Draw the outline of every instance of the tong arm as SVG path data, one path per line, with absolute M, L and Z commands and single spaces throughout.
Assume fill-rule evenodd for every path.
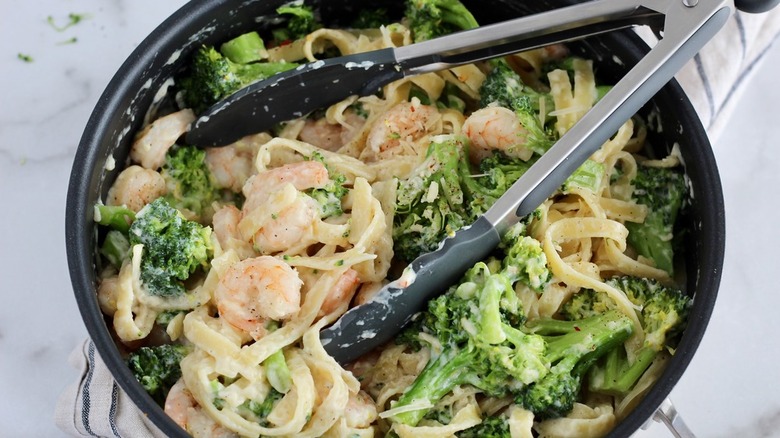
M 723 27 L 733 11 L 733 4 L 728 0 L 711 1 L 701 0 L 694 6 L 685 5 L 690 0 L 641 0 L 641 8 L 657 11 L 665 17 L 663 37 L 614 87 L 540 158 L 484 215 L 501 233 L 520 218 L 530 213 L 561 186 L 565 179 L 596 151 L 659 90 Z M 598 0 L 597 3 L 616 3 L 609 0 Z

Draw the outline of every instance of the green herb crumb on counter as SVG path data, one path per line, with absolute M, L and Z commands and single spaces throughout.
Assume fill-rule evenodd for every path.
M 56 19 L 53 16 L 49 15 L 46 20 L 50 27 L 59 32 L 63 32 L 87 19 L 91 18 L 91 14 L 81 13 L 69 13 L 67 16 L 67 21 L 63 24 L 58 24 Z

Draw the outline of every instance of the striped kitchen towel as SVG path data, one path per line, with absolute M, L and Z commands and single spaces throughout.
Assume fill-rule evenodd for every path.
M 114 380 L 109 370 L 98 354 L 94 343 L 90 340 L 86 340 L 72 352 L 68 360 L 71 366 L 80 372 L 79 378 L 64 390 L 58 401 L 55 412 L 55 422 L 61 430 L 71 436 L 78 437 L 150 438 L 166 438 L 139 409 Z
M 728 125 L 728 120 L 746 84 L 757 69 L 780 31 L 780 8 L 770 13 L 757 15 L 738 13 L 731 18 L 725 29 L 712 40 L 676 77 L 692 102 L 713 142 Z M 87 340 L 72 353 L 69 363 L 80 372 L 78 379 L 64 391 L 58 402 L 55 415 L 56 424 L 63 432 L 76 437 L 125 437 L 130 438 L 165 437 L 145 415 L 136 408 L 131 400 L 119 387 L 98 355 L 93 343 Z M 651 44 L 652 35 L 642 35 Z

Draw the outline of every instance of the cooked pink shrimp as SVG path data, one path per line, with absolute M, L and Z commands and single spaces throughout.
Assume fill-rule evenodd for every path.
M 225 205 L 214 213 L 212 220 L 212 227 L 219 243 L 223 250 L 227 250 L 231 249 L 237 252 L 240 259 L 251 257 L 255 253 L 249 240 L 245 240 L 238 229 L 238 224 L 241 218 L 241 211 L 233 205 Z
M 238 435 L 222 426 L 202 411 L 202 409 L 186 387 L 184 380 L 180 378 L 171 388 L 166 398 L 164 406 L 164 412 L 181 427 L 195 437 L 230 438 L 237 437 Z
M 329 180 L 328 171 L 322 163 L 314 161 L 305 161 L 285 165 L 252 176 L 244 186 L 243 191 L 246 197 L 242 212 L 245 215 L 264 204 L 272 193 L 280 189 L 286 183 L 291 183 L 298 191 L 325 186 Z M 276 213 L 274 218 L 268 222 L 251 237 L 256 249 L 261 252 L 269 254 L 287 249 L 294 244 L 299 242 L 302 235 L 306 235 L 320 213 L 319 205 L 314 200 L 308 197 L 300 197 L 293 204 Z
M 361 390 L 356 394 L 350 393 L 348 402 L 345 408 L 344 415 L 346 420 L 347 426 L 355 428 L 368 428 L 376 420 L 378 415 L 376 405 L 372 398 L 365 392 Z
M 248 333 L 255 339 L 260 339 L 266 334 L 265 323 L 272 320 L 277 321 L 288 319 L 300 310 L 301 292 L 302 282 L 294 269 L 278 259 L 270 256 L 260 256 L 243 260 L 230 266 L 220 279 L 215 291 L 215 298 L 220 316 L 233 326 Z
M 241 150 L 235 145 L 223 146 L 225 147 L 209 148 L 206 149 L 206 164 L 214 178 L 217 187 L 230 189 L 234 192 L 239 192 L 247 180 L 254 172 L 254 158 L 252 152 L 248 150 Z
M 250 177 L 244 185 L 242 190 L 246 198 L 243 208 L 243 212 L 249 212 L 263 204 L 268 198 L 270 194 L 278 190 L 286 183 L 291 183 L 297 190 L 302 191 L 307 189 L 324 187 L 329 181 L 328 171 L 322 162 L 315 161 L 303 161 L 288 164 L 259 173 Z
M 193 111 L 189 109 L 184 109 L 157 119 L 138 133 L 130 151 L 131 159 L 145 168 L 155 170 L 163 165 L 168 149 L 173 146 L 180 137 L 189 130 L 189 126 L 196 119 Z
M 395 105 L 383 115 L 381 119 L 377 120 L 368 133 L 366 148 L 367 159 L 374 161 L 378 160 L 381 156 L 387 153 L 400 152 L 398 149 L 400 145 L 418 140 L 431 131 L 442 119 L 436 107 L 421 104 L 417 98 L 411 102 L 402 102 Z
M 123 170 L 119 175 L 109 191 L 107 197 L 106 204 L 112 206 L 119 206 L 124 205 L 128 208 L 136 212 L 140 210 L 146 205 L 167 192 L 166 184 L 164 179 L 157 171 L 148 169 L 135 165 L 131 165 Z
M 348 305 L 358 288 L 360 284 L 358 273 L 353 269 L 349 268 L 341 276 L 333 287 L 328 293 L 322 305 L 318 316 L 323 316 L 333 312 L 344 304 Z
M 119 285 L 118 275 L 101 279 L 98 287 L 97 294 L 100 308 L 105 315 L 113 316 L 117 309 L 117 296 Z
M 307 120 L 299 135 L 299 139 L 303 141 L 329 151 L 335 151 L 352 139 L 365 122 L 365 119 L 350 111 L 344 113 L 346 125 L 342 124 L 331 124 L 324 118 L 316 120 Z
M 476 164 L 492 154 L 494 150 L 499 150 L 510 156 L 526 160 L 532 156 L 533 152 L 525 146 L 527 132 L 516 115 L 512 110 L 498 106 L 491 106 L 477 110 L 466 119 L 463 125 L 463 131 L 472 144 L 469 153 L 471 161 Z
M 370 301 L 381 289 L 385 283 L 383 282 L 368 282 L 362 284 L 359 289 L 355 297 L 355 301 L 354 305 L 361 305 L 366 303 Z
M 297 244 L 304 243 L 302 237 L 310 235 L 315 220 L 320 217 L 321 211 L 319 204 L 313 199 L 309 197 L 299 197 L 295 202 L 277 213 L 272 219 L 267 222 L 256 232 L 252 238 L 255 250 L 264 254 L 271 254 L 286 250 Z
M 181 377 L 171 388 L 166 398 L 164 405 L 164 412 L 177 424 L 184 429 L 187 430 L 187 418 L 189 409 L 197 407 L 197 403 L 186 386 L 183 379 Z

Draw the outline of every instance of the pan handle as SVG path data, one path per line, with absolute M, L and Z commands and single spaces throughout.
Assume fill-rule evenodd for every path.
M 775 7 L 780 1 L 780 0 L 735 0 L 735 4 L 736 8 L 743 12 L 754 13 L 759 13 L 766 12 Z
M 654 420 L 665 424 L 675 438 L 695 438 L 695 434 L 690 430 L 681 417 L 670 399 L 666 398 L 656 411 L 653 417 Z

